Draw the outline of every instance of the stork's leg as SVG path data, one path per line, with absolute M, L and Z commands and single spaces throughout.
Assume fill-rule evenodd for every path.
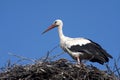
M 77 58 L 77 63 L 80 64 L 81 62 L 80 58 L 78 56 Z

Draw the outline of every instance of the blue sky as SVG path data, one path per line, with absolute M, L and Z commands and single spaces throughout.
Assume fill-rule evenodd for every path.
M 48 26 L 52 24 L 54 20 L 59 19 L 63 20 L 64 24 L 63 30 L 65 35 L 71 37 L 83 37 L 88 38 L 98 43 L 111 54 L 114 58 L 114 59 L 110 61 L 111 67 L 115 58 L 116 59 L 120 54 L 120 4 L 119 6 L 120 2 L 119 0 L 80 0 L 76 1 L 70 0 L 61 0 L 59 1 L 53 0 L 6 0 L 1 0 L 0 3 L 0 55 L 0 66 L 4 66 L 6 62 L 10 59 L 13 63 L 20 59 L 15 57 L 8 54 L 8 53 L 12 53 L 18 55 L 34 59 L 37 59 L 42 57 L 46 55 L 47 51 L 51 50 L 54 47 L 59 44 L 59 39 L 57 31 L 57 28 L 43 35 L 40 34 L 48 27 Z M 68 54 L 64 54 L 58 58 L 65 58 L 69 60 L 73 60 L 72 59 Z M 58 48 L 52 53 L 51 54 L 53 55 L 61 53 L 63 51 L 59 48 Z M 99 64 L 96 65 L 99 66 Z

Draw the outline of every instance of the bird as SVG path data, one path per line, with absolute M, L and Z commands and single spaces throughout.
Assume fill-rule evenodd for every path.
M 47 32 L 52 29 L 57 27 L 58 28 L 58 32 L 60 40 L 60 45 L 64 52 L 68 53 L 73 59 L 77 61 L 77 64 L 81 64 L 82 62 L 82 60 L 86 60 L 92 62 L 96 62 L 102 65 L 107 62 L 109 62 L 109 58 L 113 58 L 110 54 L 97 43 L 89 39 L 81 37 L 79 38 L 74 38 L 68 37 L 63 34 L 63 29 L 62 31 L 63 25 L 63 21 L 59 19 L 58 19 L 56 20 L 55 20 L 51 26 L 50 26 L 44 31 L 41 33 L 43 34 Z

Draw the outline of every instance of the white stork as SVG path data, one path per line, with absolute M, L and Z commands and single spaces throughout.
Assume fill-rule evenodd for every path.
M 81 62 L 81 60 L 88 60 L 92 62 L 97 62 L 103 65 L 104 63 L 109 61 L 110 60 L 108 59 L 113 57 L 105 51 L 100 45 L 96 43 L 91 40 L 83 38 L 71 38 L 64 35 L 62 30 L 63 24 L 62 20 L 58 20 L 60 19 L 56 20 L 54 20 L 56 21 L 41 34 L 43 34 L 52 29 L 56 27 L 58 27 L 58 31 L 60 40 L 60 45 L 62 49 L 70 55 L 73 59 L 77 60 L 77 63 L 80 64 Z

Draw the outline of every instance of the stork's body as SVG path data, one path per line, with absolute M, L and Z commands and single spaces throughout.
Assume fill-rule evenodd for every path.
M 104 63 L 109 61 L 110 60 L 108 59 L 113 57 L 105 51 L 100 45 L 90 40 L 83 38 L 72 38 L 64 36 L 62 29 L 63 23 L 61 20 L 56 20 L 48 29 L 43 32 L 44 33 L 55 27 L 58 27 L 58 31 L 60 40 L 60 45 L 62 49 L 70 55 L 73 59 L 77 60 L 78 64 L 82 61 L 80 60 L 89 60 L 93 62 L 97 62 L 101 64 L 105 64 Z

